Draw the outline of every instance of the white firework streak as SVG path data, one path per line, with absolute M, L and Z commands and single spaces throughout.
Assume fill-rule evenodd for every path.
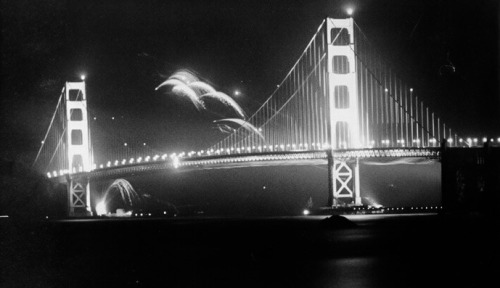
M 212 86 L 204 82 L 200 81 L 196 81 L 188 84 L 188 86 L 194 90 L 197 94 L 199 96 L 209 93 L 213 93 L 217 92 Z
M 171 86 L 182 85 L 186 85 L 183 81 L 176 79 L 170 79 L 170 78 L 168 79 L 155 88 L 155 90 L 157 90 L 162 87 L 165 86 Z
M 190 83 L 199 81 L 198 77 L 186 70 L 180 70 L 178 71 L 177 71 L 168 78 L 171 79 L 176 79 L 181 81 L 185 83 L 186 84 L 190 84 Z
M 164 86 L 173 86 L 172 91 L 173 93 L 183 97 L 188 97 L 195 106 L 198 111 L 206 109 L 202 98 L 206 97 L 214 99 L 233 109 L 242 119 L 246 119 L 246 114 L 242 108 L 228 95 L 215 89 L 210 85 L 202 81 L 199 81 L 198 77 L 185 70 L 181 70 L 176 72 L 154 89 L 157 90 Z
M 211 93 L 207 93 L 201 96 L 200 99 L 202 99 L 205 97 L 212 98 L 218 100 L 224 104 L 224 105 L 232 107 L 237 113 L 241 118 L 245 119 L 246 115 L 242 108 L 229 96 L 226 94 L 222 92 L 213 92 Z M 230 119 L 232 118 L 227 118 Z
M 155 88 L 155 90 L 157 90 L 163 86 L 169 85 L 173 86 L 181 84 L 187 84 L 185 85 L 195 82 L 199 82 L 199 81 L 198 77 L 197 77 L 191 73 L 185 70 L 179 70 L 181 71 L 177 71 L 173 74 L 165 81 Z
M 214 123 L 225 122 L 231 122 L 235 123 L 239 125 L 248 131 L 252 132 L 256 134 L 263 140 L 265 140 L 264 136 L 262 134 L 255 126 L 248 122 L 244 120 L 237 118 L 224 118 L 226 119 L 215 120 Z
M 235 131 L 235 129 L 226 124 L 217 124 L 217 128 L 223 133 L 228 133 L 226 134 L 234 133 Z
M 131 206 L 134 206 L 134 199 L 135 201 L 136 202 L 140 200 L 139 196 L 136 192 L 132 186 L 127 180 L 123 179 L 116 179 L 106 190 L 104 195 L 103 200 L 106 204 L 106 199 L 108 195 L 112 189 L 117 188 L 120 194 L 123 201 Z
M 196 92 L 195 91 L 180 80 L 176 79 L 171 79 L 169 78 L 158 86 L 155 90 L 157 90 L 163 86 L 173 86 L 172 91 L 175 94 L 182 97 L 188 97 L 195 106 L 197 110 L 205 109 L 204 103 L 200 100 Z
M 176 94 L 177 95 L 184 97 L 188 97 L 195 106 L 198 111 L 203 110 L 205 109 L 205 105 L 197 95 L 195 91 L 188 86 L 184 84 L 180 85 L 177 85 L 173 87 L 172 92 Z

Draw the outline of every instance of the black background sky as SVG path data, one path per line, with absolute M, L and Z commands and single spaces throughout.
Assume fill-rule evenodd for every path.
M 243 93 L 236 99 L 249 114 L 264 101 L 281 81 L 301 53 L 325 16 L 344 18 L 346 5 L 355 7 L 354 19 L 365 33 L 382 52 L 387 61 L 443 120 L 461 135 L 500 137 L 499 54 L 499 3 L 495 0 L 463 1 L 372 0 L 362 1 L 131 1 L 21 1 L 2 1 L 1 13 L 2 17 L 1 140 L 0 154 L 2 158 L 29 163 L 34 159 L 65 81 L 79 81 L 79 74 L 86 73 L 89 113 L 92 121 L 93 145 L 111 147 L 123 140 L 139 148 L 145 141 L 153 150 L 170 152 L 205 148 L 223 136 L 210 125 L 215 115 L 197 112 L 187 101 L 153 90 L 167 76 L 177 69 L 189 68 L 221 91 L 231 94 L 236 88 Z M 450 62 L 456 67 L 456 72 L 440 74 L 440 68 Z

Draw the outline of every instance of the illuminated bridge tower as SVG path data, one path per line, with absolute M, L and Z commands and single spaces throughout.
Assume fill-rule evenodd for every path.
M 65 103 L 66 141 L 66 147 L 68 163 L 68 168 L 71 172 L 68 176 L 68 194 L 69 216 L 83 216 L 91 214 L 89 180 L 81 177 L 71 177 L 72 173 L 83 172 L 87 172 L 91 171 L 91 165 L 92 161 L 91 157 L 90 142 L 85 83 L 86 82 L 66 82 L 65 91 Z
M 330 140 L 332 152 L 339 149 L 360 148 L 358 104 L 356 58 L 354 40 L 354 22 L 352 18 L 344 19 L 329 19 L 327 21 L 328 64 L 329 108 Z M 334 159 L 334 155 L 330 154 L 328 158 L 329 178 L 329 205 L 334 206 L 338 205 L 341 198 L 352 199 L 355 205 L 361 205 L 359 181 L 359 164 L 357 160 L 352 169 L 346 161 Z

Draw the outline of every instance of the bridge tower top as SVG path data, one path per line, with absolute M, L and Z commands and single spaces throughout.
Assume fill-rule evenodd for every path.
M 92 162 L 90 150 L 90 139 L 87 108 L 86 92 L 85 81 L 80 82 L 66 82 L 65 89 L 65 100 L 67 132 L 67 142 L 68 169 L 73 172 L 82 171 L 90 171 L 92 167 L 91 164 Z
M 359 134 L 358 95 L 354 31 L 354 23 L 353 18 L 343 19 L 334 19 L 328 18 L 326 21 L 326 35 L 328 46 L 328 61 L 329 107 L 330 141 L 333 149 L 359 148 L 361 144 Z

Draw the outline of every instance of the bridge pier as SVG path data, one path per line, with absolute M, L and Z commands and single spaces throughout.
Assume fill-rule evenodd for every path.
M 362 204 L 360 192 L 360 181 L 359 162 L 359 158 L 356 158 L 354 173 L 354 205 L 357 206 L 361 206 Z
M 69 217 L 73 217 L 92 216 L 92 213 L 90 201 L 90 184 L 88 178 L 70 178 L 69 175 L 67 180 L 68 194 L 68 205 L 69 209 L 68 211 Z
M 328 179 L 328 201 L 327 205 L 328 207 L 332 207 L 337 205 L 336 200 L 334 196 L 334 174 L 333 170 L 334 164 L 333 153 L 330 149 L 330 151 L 327 151 L 327 159 Z
M 328 181 L 328 207 L 335 207 L 348 205 L 351 206 L 361 206 L 362 204 L 360 192 L 360 183 L 359 160 L 357 157 L 353 168 L 350 167 L 347 161 L 343 160 L 336 160 L 334 156 L 334 152 L 331 150 L 327 151 Z M 345 201 L 348 199 L 353 199 L 349 202 Z

